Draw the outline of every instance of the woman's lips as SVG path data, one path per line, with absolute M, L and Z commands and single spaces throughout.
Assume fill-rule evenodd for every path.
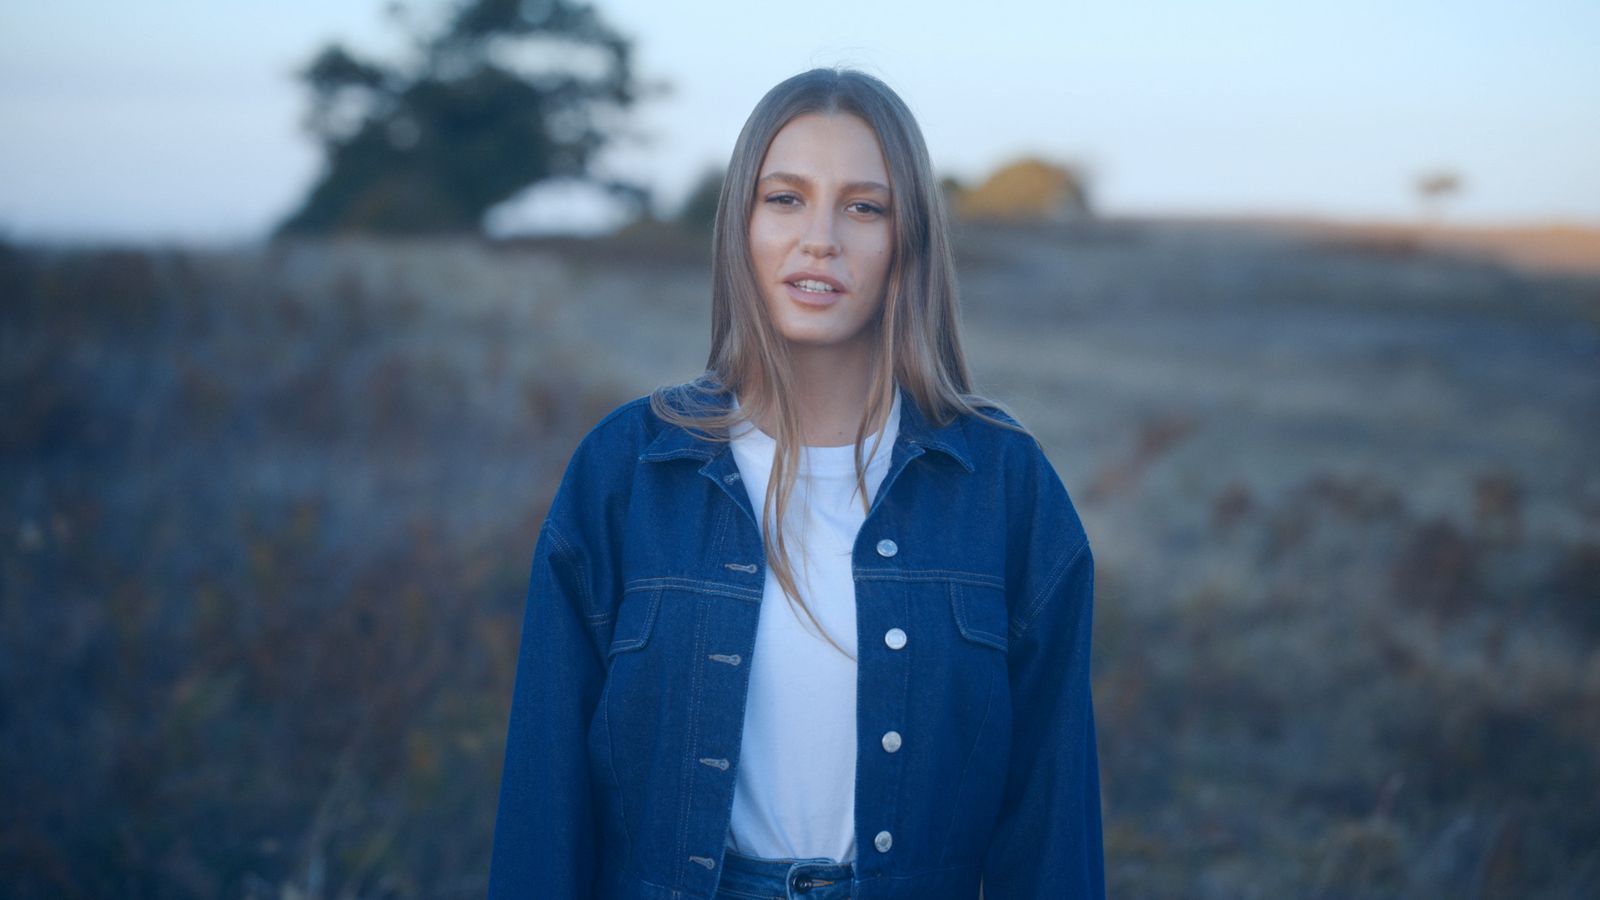
M 792 299 L 803 305 L 819 308 L 832 306 L 845 293 L 839 285 L 833 281 L 803 275 L 783 282 L 785 287 Z
M 824 291 L 807 290 L 792 282 L 785 282 L 784 286 L 790 297 L 798 303 L 805 306 L 817 308 L 826 308 L 832 306 L 843 296 L 842 292 L 834 290 Z

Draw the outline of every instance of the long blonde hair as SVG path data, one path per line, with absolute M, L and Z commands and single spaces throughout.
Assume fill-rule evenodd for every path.
M 851 655 L 828 635 L 801 596 L 789 565 L 783 524 L 800 463 L 802 431 L 787 343 L 768 315 L 749 251 L 749 227 L 760 169 L 773 137 L 792 119 L 809 113 L 850 114 L 862 119 L 875 133 L 889 172 L 894 243 L 881 312 L 869 326 L 875 336 L 867 403 L 855 437 L 857 488 L 864 510 L 870 510 L 865 481 L 865 462 L 878 446 L 862 453 L 869 426 L 886 418 L 897 384 L 903 386 L 930 422 L 942 426 L 965 412 L 1014 428 L 985 410 L 1005 408 L 973 393 L 960 339 L 956 280 L 946 212 L 921 131 L 907 105 L 881 80 L 856 70 L 817 68 L 792 77 L 772 88 L 758 103 L 738 136 L 720 194 L 713 233 L 712 341 L 706 371 L 699 384 L 740 397 L 738 408 L 704 402 L 705 392 L 663 387 L 652 393 L 652 410 L 662 419 L 722 441 L 741 422 L 774 422 L 775 451 L 766 491 L 763 535 L 767 563 L 792 606 L 798 606 L 836 650 Z

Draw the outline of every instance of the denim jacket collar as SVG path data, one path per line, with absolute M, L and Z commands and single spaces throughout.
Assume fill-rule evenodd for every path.
M 903 444 L 910 457 L 920 455 L 924 449 L 939 451 L 957 462 L 969 473 L 975 470 L 959 416 L 942 427 L 930 423 L 905 387 L 896 385 L 901 401 L 899 430 L 896 442 L 898 451 Z M 666 428 L 639 455 L 640 462 L 659 462 L 673 459 L 690 458 L 709 461 L 726 449 L 728 443 L 703 436 L 683 427 L 674 425 Z M 707 390 L 705 381 L 697 381 L 686 387 L 690 390 L 704 391 L 703 402 L 714 408 L 726 410 L 731 403 L 731 397 L 727 392 Z

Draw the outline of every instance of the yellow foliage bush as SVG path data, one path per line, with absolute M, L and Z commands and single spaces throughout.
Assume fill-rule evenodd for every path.
M 995 171 L 977 187 L 959 193 L 956 199 L 956 213 L 964 218 L 985 218 L 1027 221 L 1058 220 L 1086 215 L 1089 211 L 1083 175 L 1074 169 L 1035 158 L 1025 158 L 1003 166 Z

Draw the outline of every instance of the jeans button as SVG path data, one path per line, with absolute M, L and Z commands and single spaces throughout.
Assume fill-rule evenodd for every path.
M 795 878 L 793 888 L 798 892 L 808 892 L 813 886 L 813 881 L 811 877 L 807 875 L 800 875 Z

